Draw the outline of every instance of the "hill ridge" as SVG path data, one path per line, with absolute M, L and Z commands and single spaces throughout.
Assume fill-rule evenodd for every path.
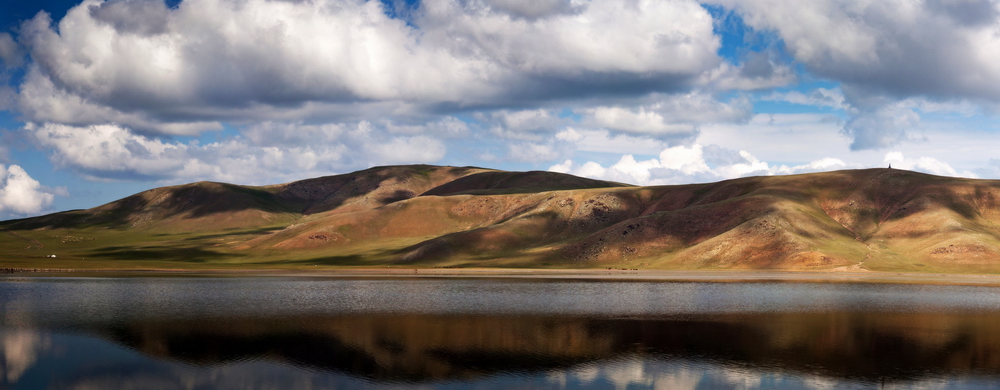
M 507 172 L 483 168 L 405 165 L 372 168 L 361 171 L 260 187 L 204 182 L 152 189 L 98 207 L 0 223 L 0 228 L 43 243 L 44 249 L 25 248 L 21 239 L 0 240 L 0 261 L 11 264 L 39 263 L 46 251 L 61 252 L 64 264 L 87 264 L 84 258 L 132 267 L 169 264 L 189 266 L 262 267 L 351 266 L 427 267 L 438 266 L 729 269 L 856 269 L 932 272 L 1000 272 L 1000 181 L 953 178 L 885 168 L 742 178 L 711 183 L 639 187 L 551 172 Z

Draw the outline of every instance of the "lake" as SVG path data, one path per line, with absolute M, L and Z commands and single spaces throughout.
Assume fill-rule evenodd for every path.
M 1000 388 L 1000 287 L 846 283 L 729 283 L 493 278 L 181 277 L 50 277 L 15 275 L 0 277 L 0 387 L 8 389 L 488 389 L 511 388 L 572 389 L 951 389 Z

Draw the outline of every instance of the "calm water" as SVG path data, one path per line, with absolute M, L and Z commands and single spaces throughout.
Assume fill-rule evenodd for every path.
M 87 278 L 0 277 L 0 388 L 13 389 L 384 389 L 603 388 L 628 389 L 905 389 L 1000 388 L 1000 288 L 861 284 L 631 282 L 504 279 L 212 278 L 180 277 Z

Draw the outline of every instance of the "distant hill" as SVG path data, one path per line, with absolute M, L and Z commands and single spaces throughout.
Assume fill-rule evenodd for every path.
M 715 183 L 672 186 L 638 187 L 550 172 L 507 172 L 480 168 L 415 165 L 370 168 L 359 172 L 262 187 L 203 182 L 150 190 L 98 207 L 0 223 L 0 268 L 277 268 L 331 266 L 403 267 L 472 267 L 731 269 L 816 269 L 1000 273 L 1000 181 L 949 178 L 893 169 L 852 170 L 798 175 L 742 178 Z

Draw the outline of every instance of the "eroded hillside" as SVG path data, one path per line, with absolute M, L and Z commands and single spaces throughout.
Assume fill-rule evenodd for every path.
M 96 208 L 0 223 L 0 256 L 10 268 L 44 263 L 52 267 L 310 267 L 338 265 L 392 267 L 449 266 L 597 268 L 794 269 L 895 270 L 938 272 L 1000 272 L 1000 182 L 941 177 L 900 170 L 876 169 L 737 179 L 717 183 L 651 187 L 636 187 L 549 172 L 505 172 L 472 167 L 395 166 L 265 187 L 252 187 L 206 182 L 154 189 Z

